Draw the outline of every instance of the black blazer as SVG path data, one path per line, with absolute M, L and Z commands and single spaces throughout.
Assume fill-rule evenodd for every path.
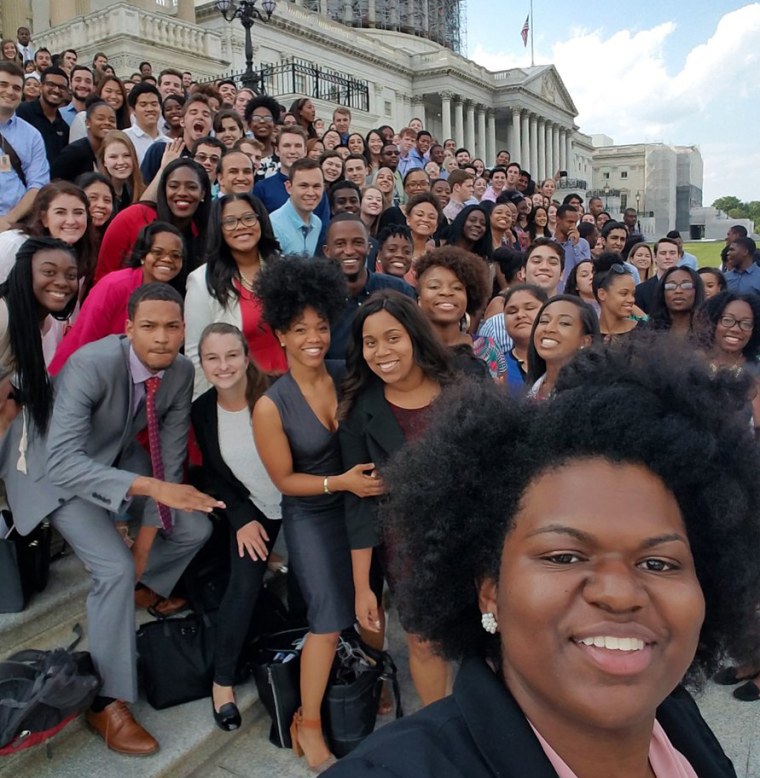
M 522 711 L 508 690 L 481 658 L 472 658 L 463 663 L 455 682 L 452 695 L 410 716 L 389 724 L 369 737 L 356 749 L 324 774 L 330 778 L 515 778 L 558 778 Z M 687 758 L 699 778 L 737 778 L 733 766 L 704 720 L 690 695 L 679 686 L 657 709 L 657 718 L 673 745 Z
M 655 294 L 659 280 L 656 275 L 637 285 L 635 289 L 635 304 L 642 309 L 645 313 L 649 314 L 654 304 Z
M 219 446 L 218 429 L 217 395 L 216 389 L 212 387 L 193 402 L 191 409 L 191 420 L 203 459 L 203 467 L 209 477 L 215 496 L 226 504 L 225 512 L 235 532 L 253 520 L 260 520 L 261 513 L 252 502 L 248 490 L 234 475 L 223 459 Z
M 374 379 L 357 397 L 347 419 L 339 425 L 339 435 L 343 464 L 346 471 L 357 464 L 373 462 L 379 470 L 405 442 L 403 433 L 384 395 L 384 384 L 378 379 Z M 344 498 L 346 521 L 351 549 L 363 549 L 379 545 L 381 540 L 377 525 L 377 515 L 378 497 L 360 498 L 346 491 Z
M 87 137 L 84 137 L 67 145 L 51 163 L 51 169 L 50 174 L 51 180 L 58 178 L 68 181 L 73 182 L 81 175 L 96 170 L 96 160 L 95 153 Z

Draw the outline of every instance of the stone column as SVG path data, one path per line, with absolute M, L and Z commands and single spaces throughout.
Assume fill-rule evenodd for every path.
M 519 159 L 517 160 L 522 167 L 528 167 L 530 163 L 531 148 L 529 114 L 527 110 L 522 112 L 521 119 L 521 154 Z
M 570 177 L 575 177 L 575 169 L 573 149 L 572 135 L 571 131 L 567 131 L 565 140 L 566 144 L 566 169 Z
M 519 162 L 522 155 L 522 149 L 520 129 L 520 109 L 516 107 L 512 107 L 512 128 L 510 153 L 511 161 Z
M 34 29 L 32 23 L 32 17 L 31 8 L 29 0 L 2 0 L 1 7 L 2 29 L 5 34 L 5 36 L 15 41 L 17 28 L 23 26 L 29 27 L 32 33 L 32 42 L 34 46 Z
M 178 0 L 176 18 L 194 24 L 196 23 L 195 6 L 194 0 Z M 51 9 L 57 1 L 57 0 L 51 3 Z
M 554 177 L 554 176 L 558 168 L 554 150 L 554 126 L 551 122 L 547 122 L 547 137 L 546 141 L 547 145 L 547 164 L 548 168 L 546 178 Z
M 461 99 L 457 96 L 454 100 L 454 137 L 457 147 L 464 145 L 464 131 L 463 104 Z
M 537 122 L 538 144 L 538 165 L 536 174 L 537 178 L 537 181 L 543 181 L 546 177 L 546 126 L 544 118 L 539 117 Z
M 567 171 L 566 143 L 566 128 L 561 128 L 559 132 L 559 139 L 560 169 Z
M 483 162 L 487 165 L 486 159 L 487 157 L 486 132 L 486 109 L 484 105 L 480 104 L 477 107 L 477 142 L 476 147 L 477 155 L 485 161 Z
M 422 121 L 423 128 L 428 129 L 427 124 L 425 106 L 425 100 L 424 96 L 418 95 L 411 98 L 412 115 L 410 118 L 418 117 Z
M 487 133 L 486 156 L 486 166 L 489 167 L 495 163 L 496 153 L 496 121 L 495 110 L 491 109 L 488 109 L 487 114 Z
M 555 168 L 554 172 L 556 172 L 556 169 L 562 169 L 561 164 L 559 150 L 560 143 L 559 142 L 559 126 L 554 125 L 553 128 L 553 134 L 552 139 L 553 143 L 552 148 L 552 155 L 554 160 Z
M 376 27 L 376 0 L 368 0 L 368 26 L 372 28 Z
M 442 136 L 440 140 L 441 145 L 447 139 L 452 137 L 451 118 L 451 105 L 452 93 L 444 91 L 440 93 L 441 99 Z
M 529 171 L 534 179 L 537 177 L 538 163 L 538 147 L 537 124 L 537 114 L 530 114 L 530 133 L 531 139 L 530 154 Z
M 476 149 L 475 148 L 476 143 L 475 128 L 475 104 L 469 100 L 466 105 L 466 120 L 465 141 L 464 145 L 470 152 L 471 156 L 475 156 Z

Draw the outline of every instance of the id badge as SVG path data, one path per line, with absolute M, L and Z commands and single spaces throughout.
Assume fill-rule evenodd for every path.
M 10 156 L 6 154 L 2 154 L 0 157 L 0 172 L 5 173 L 11 172 L 12 168 Z

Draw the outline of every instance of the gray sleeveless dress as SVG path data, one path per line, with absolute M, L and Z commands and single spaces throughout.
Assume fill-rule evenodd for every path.
M 343 494 L 302 497 L 282 496 L 282 525 L 292 571 L 295 575 L 307 605 L 307 616 L 310 632 L 320 634 L 340 631 L 354 624 L 354 594 L 350 550 L 344 515 Z M 341 474 L 343 470 L 337 431 L 333 433 L 325 427 L 310 408 L 294 379 L 288 371 L 266 393 L 278 409 L 284 431 L 289 441 L 293 463 L 293 472 L 322 476 Z M 344 371 L 342 362 L 327 360 L 326 366 L 337 387 Z

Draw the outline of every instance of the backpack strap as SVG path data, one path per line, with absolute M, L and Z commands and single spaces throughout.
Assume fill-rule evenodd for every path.
M 27 185 L 27 181 L 19 155 L 7 139 L 0 132 L 0 147 L 4 153 L 8 155 L 12 167 L 18 176 L 21 182 L 26 189 Z

